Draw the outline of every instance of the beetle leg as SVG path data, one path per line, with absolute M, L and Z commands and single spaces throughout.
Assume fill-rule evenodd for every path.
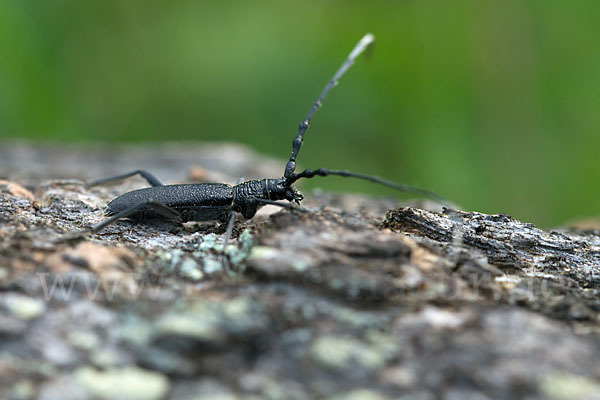
M 253 197 L 252 200 L 263 204 L 264 205 L 272 205 L 280 207 L 298 211 L 305 212 L 310 212 L 312 211 L 308 209 L 300 206 L 293 203 L 287 203 L 264 199 Z
M 232 210 L 229 216 L 223 243 L 223 255 L 225 255 L 226 248 L 231 237 L 231 236 L 233 229 L 234 222 L 236 218 L 240 213 L 237 212 Z
M 158 214 L 162 215 L 164 217 L 177 222 L 181 222 L 181 216 L 179 212 L 172 208 L 154 200 L 148 200 L 148 201 L 140 203 L 125 209 L 117 213 L 103 221 L 95 225 L 94 225 L 89 229 L 93 232 L 98 232 L 104 228 L 120 219 L 125 218 L 144 207 L 149 206 Z
M 157 178 L 152 174 L 144 170 L 136 170 L 131 172 L 123 174 L 105 178 L 97 179 L 87 183 L 86 184 L 87 187 L 90 187 L 125 179 L 138 174 L 144 178 L 151 186 L 164 186 L 164 183 Z

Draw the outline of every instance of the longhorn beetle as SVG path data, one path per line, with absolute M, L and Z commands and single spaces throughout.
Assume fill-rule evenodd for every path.
M 337 85 L 339 80 L 353 64 L 358 56 L 374 42 L 374 36 L 368 33 L 356 45 L 314 102 L 305 119 L 300 123 L 298 133 L 292 144 L 292 153 L 285 167 L 283 177 L 239 182 L 234 186 L 221 183 L 210 183 L 165 185 L 153 175 L 143 170 L 138 170 L 112 177 L 100 179 L 90 182 L 87 186 L 93 186 L 130 177 L 138 174 L 147 180 L 151 187 L 128 192 L 112 200 L 105 209 L 105 213 L 109 218 L 91 227 L 91 232 L 97 232 L 113 222 L 126 217 L 139 221 L 154 220 L 164 218 L 180 222 L 193 221 L 228 221 L 224 243 L 224 249 L 230 236 L 235 218 L 238 213 L 247 219 L 252 218 L 260 207 L 268 204 L 293 209 L 298 209 L 303 196 L 293 185 L 297 180 L 319 176 L 325 177 L 331 175 L 362 179 L 387 186 L 397 190 L 417 193 L 445 203 L 445 200 L 433 192 L 389 181 L 378 177 L 355 173 L 344 170 L 310 169 L 295 173 L 296 159 L 303 142 L 303 137 L 309 126 L 310 120 L 319 109 L 330 90 Z M 277 200 L 286 200 L 291 203 L 282 203 Z

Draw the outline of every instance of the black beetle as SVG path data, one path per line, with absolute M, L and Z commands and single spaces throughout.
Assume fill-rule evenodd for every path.
M 292 153 L 281 178 L 254 180 L 239 183 L 234 186 L 221 183 L 212 183 L 165 185 L 158 179 L 147 171 L 139 170 L 121 175 L 101 179 L 88 183 L 89 187 L 129 177 L 138 174 L 147 180 L 151 187 L 135 190 L 124 194 L 111 201 L 104 212 L 109 218 L 94 226 L 90 229 L 95 232 L 124 217 L 140 221 L 164 218 L 182 222 L 191 221 L 210 221 L 214 220 L 229 221 L 225 243 L 229 238 L 235 217 L 238 213 L 247 219 L 252 218 L 260 207 L 269 204 L 287 208 L 298 208 L 303 196 L 293 185 L 298 179 L 332 175 L 363 179 L 402 191 L 418 193 L 443 202 L 441 197 L 432 192 L 389 181 L 378 177 L 337 170 L 319 169 L 308 169 L 295 174 L 296 158 L 302 145 L 304 135 L 313 116 L 322 105 L 322 101 L 343 75 L 351 66 L 359 55 L 373 43 L 375 39 L 369 32 L 360 40 L 324 88 L 319 97 L 313 104 L 305 119 L 300 123 L 298 133 L 293 142 Z M 277 200 L 286 200 L 291 203 L 282 203 Z

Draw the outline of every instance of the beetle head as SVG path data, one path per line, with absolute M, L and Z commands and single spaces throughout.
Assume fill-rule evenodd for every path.
M 291 202 L 296 202 L 294 203 L 299 204 L 301 203 L 299 202 L 303 200 L 303 196 L 301 192 L 294 187 L 290 185 L 286 187 L 285 198 L 287 200 Z
M 271 200 L 287 200 L 299 204 L 299 202 L 303 200 L 303 195 L 296 188 L 292 186 L 288 179 L 284 178 L 278 179 L 268 179 L 266 185 L 267 193 L 267 197 Z

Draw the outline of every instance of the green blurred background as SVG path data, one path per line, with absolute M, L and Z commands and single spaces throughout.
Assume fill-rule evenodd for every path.
M 1 137 L 72 141 L 103 141 L 222 140 L 246 143 L 257 150 L 283 158 L 288 157 L 297 125 L 336 68 L 364 32 L 373 32 L 378 40 L 371 58 L 362 58 L 328 97 L 309 130 L 299 160 L 303 167 L 343 168 L 378 175 L 436 191 L 465 208 L 493 213 L 502 212 L 548 227 L 572 218 L 600 214 L 600 177 L 596 155 L 600 144 L 600 2 L 596 0 L 508 0 L 302 1 L 147 1 L 143 0 L 59 1 L 1 0 L 0 7 L 0 133 Z M 359 181 L 330 178 L 310 182 L 327 190 L 391 194 L 389 190 Z

